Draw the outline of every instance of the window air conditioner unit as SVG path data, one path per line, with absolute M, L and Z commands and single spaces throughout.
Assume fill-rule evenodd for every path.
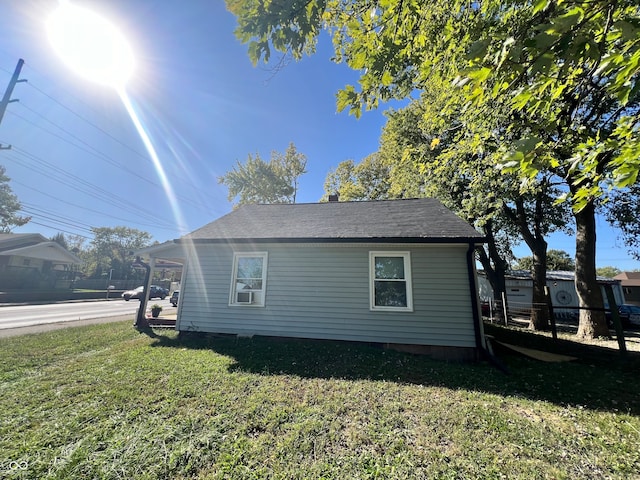
M 236 293 L 236 303 L 239 304 L 252 304 L 253 302 L 253 292 L 249 291 L 240 291 Z

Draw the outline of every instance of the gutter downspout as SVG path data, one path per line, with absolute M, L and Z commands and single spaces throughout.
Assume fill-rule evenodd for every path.
M 475 260 L 474 255 L 475 247 L 475 243 L 469 243 L 467 253 L 467 263 L 469 286 L 471 301 L 473 320 L 475 339 L 477 349 L 495 366 L 504 373 L 508 374 L 509 372 L 505 365 L 487 348 L 483 337 L 482 320 L 480 313 L 479 298 L 477 283 L 477 277 L 475 267 Z

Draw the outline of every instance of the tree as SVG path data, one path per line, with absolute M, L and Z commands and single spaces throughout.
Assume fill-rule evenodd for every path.
M 69 248 L 64 234 L 60 232 L 56 234 L 50 239 L 50 240 L 57 243 L 61 246 L 66 250 L 69 250 Z
M 0 233 L 10 233 L 12 228 L 21 226 L 27 223 L 31 220 L 31 217 L 25 216 L 21 216 L 17 214 L 21 209 L 22 207 L 16 195 L 12 191 L 8 183 L 10 179 L 6 174 L 6 170 L 4 166 L 0 165 Z
M 131 266 L 134 260 L 132 253 L 137 250 L 141 249 L 150 245 L 151 235 L 147 232 L 123 226 L 116 227 L 94 227 L 92 230 L 94 237 L 91 243 L 91 252 L 95 259 L 96 264 L 95 275 L 100 276 L 103 272 L 112 269 L 115 271 L 115 278 L 128 278 L 131 271 Z
M 513 138 L 503 153 L 503 169 L 516 175 L 526 189 L 528 180 L 537 181 L 539 174 L 550 174 L 566 182 L 566 197 L 572 203 L 576 225 L 576 285 L 581 309 L 578 335 L 583 337 L 608 336 L 603 300 L 595 275 L 595 210 L 604 190 L 612 185 L 621 189 L 636 182 L 640 165 L 639 111 L 640 107 L 640 73 L 639 10 L 636 0 L 512 1 L 491 0 L 478 3 L 456 0 L 421 2 L 394 0 L 372 3 L 367 0 L 338 1 L 312 0 L 285 3 L 260 0 L 227 0 L 228 7 L 238 18 L 237 37 L 248 44 L 252 61 L 268 60 L 272 49 L 290 53 L 295 59 L 314 52 L 318 34 L 323 27 L 332 33 L 335 49 L 334 59 L 360 72 L 359 89 L 349 84 L 338 95 L 338 107 L 359 115 L 362 108 L 376 108 L 380 101 L 409 96 L 413 91 L 425 89 L 435 74 L 449 80 L 470 103 L 487 105 L 493 102 L 513 112 Z
M 87 238 L 81 235 L 68 234 L 64 236 L 65 242 L 69 251 L 77 255 L 81 255 L 82 253 L 86 251 L 85 245 Z
M 640 184 L 636 183 L 628 188 L 617 191 L 612 194 L 607 205 L 608 207 L 606 214 L 608 222 L 615 227 L 620 229 L 622 233 L 622 238 L 630 253 L 635 259 L 640 260 Z
M 622 273 L 621 270 L 616 267 L 610 266 L 606 266 L 602 267 L 597 268 L 597 275 L 607 278 L 613 278 L 617 275 L 621 273 Z
M 547 251 L 547 266 L 550 271 L 573 271 L 575 267 L 575 263 L 568 253 L 566 251 L 551 249 Z M 533 271 L 533 257 L 527 256 L 518 259 L 517 263 L 513 267 L 514 270 L 518 270 Z
M 325 198 L 332 194 L 338 194 L 341 201 L 364 200 L 380 200 L 394 197 L 390 192 L 391 184 L 390 173 L 390 166 L 384 163 L 379 154 L 373 153 L 357 164 L 352 160 L 347 160 L 340 163 L 335 170 L 329 172 L 324 183 Z
M 306 172 L 306 156 L 298 152 L 292 142 L 284 154 L 273 151 L 269 162 L 263 161 L 257 153 L 254 157 L 249 154 L 247 161 L 243 164 L 238 161 L 236 167 L 218 179 L 219 183 L 226 185 L 229 190 L 228 197 L 229 201 L 239 198 L 236 205 L 254 203 L 295 203 L 299 183 L 299 177 Z
M 307 160 L 305 155 L 298 152 L 294 144 L 290 143 L 284 155 L 273 150 L 271 160 L 274 165 L 274 169 L 277 175 L 284 179 L 291 188 L 291 193 L 288 199 L 290 203 L 295 203 L 297 194 L 299 187 L 299 177 L 306 173 L 306 166 Z
M 508 267 L 508 258 L 512 257 L 511 245 L 519 235 L 532 251 L 534 261 L 533 276 L 533 303 L 545 304 L 547 234 L 558 230 L 567 231 L 570 223 L 567 206 L 556 202 L 560 193 L 550 176 L 539 176 L 536 182 L 529 182 L 527 188 L 523 190 L 513 175 L 501 174 L 495 167 L 500 145 L 511 141 L 507 133 L 512 121 L 512 116 L 494 105 L 468 105 L 446 84 L 435 78 L 425 90 L 419 100 L 415 100 L 402 110 L 388 114 L 389 120 L 383 131 L 381 149 L 388 162 L 403 165 L 414 162 L 423 177 L 417 182 L 414 175 L 396 175 L 400 182 L 409 182 L 402 188 L 411 191 L 419 186 L 420 195 L 435 196 L 456 213 L 485 233 L 487 244 L 478 250 L 479 259 L 498 299 L 505 290 L 504 275 Z M 546 309 L 534 309 L 531 318 L 531 327 L 544 330 L 548 325 L 548 313 Z

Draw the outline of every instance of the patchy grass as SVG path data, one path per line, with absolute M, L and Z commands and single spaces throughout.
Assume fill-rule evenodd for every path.
M 584 360 L 561 364 L 544 364 L 516 356 L 500 355 L 512 373 L 506 376 L 487 364 L 452 364 L 356 344 L 333 342 L 228 338 L 179 340 L 174 332 L 148 336 L 135 332 L 128 321 L 0 340 L 0 478 L 57 479 L 95 478 L 106 479 L 228 479 L 511 478 L 637 478 L 640 471 L 640 378 L 636 356 L 624 362 L 610 359 L 605 352 L 591 351 Z M 494 329 L 495 336 L 511 336 L 508 330 Z

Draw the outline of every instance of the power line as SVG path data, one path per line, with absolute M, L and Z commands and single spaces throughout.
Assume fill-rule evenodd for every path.
M 157 188 L 162 188 L 159 184 L 141 175 L 136 171 L 129 168 L 124 164 L 115 160 L 107 155 L 102 151 L 94 147 L 57 123 L 50 120 L 46 117 L 35 110 L 27 106 L 22 101 L 22 106 L 33 114 L 50 124 L 89 149 L 84 148 L 64 137 L 35 123 L 27 118 L 13 111 L 9 112 L 12 114 L 33 126 L 42 130 L 77 148 L 102 160 Z M 140 158 L 150 163 L 149 157 L 143 154 L 78 113 L 49 94 L 31 82 L 30 81 L 27 85 L 83 121 Z M 205 213 L 209 211 L 205 204 L 201 201 L 198 201 L 180 194 L 176 194 L 176 197 L 187 204 L 199 209 Z M 94 111 L 95 109 L 76 97 L 73 97 Z M 38 72 L 32 65 L 24 63 L 29 68 Z M 184 181 L 186 179 L 174 176 L 172 177 Z
M 140 158 L 148 162 L 150 161 L 149 156 L 139 151 L 116 137 L 98 125 L 88 119 L 43 90 L 30 81 L 27 85 L 32 88 L 73 115 L 103 134 Z M 201 211 L 208 213 L 207 207 L 200 202 L 178 194 L 175 196 L 197 208 L 204 209 Z M 93 107 L 74 95 L 68 89 L 64 89 L 67 93 L 86 107 L 99 114 Z M 31 108 L 26 108 L 45 120 L 68 133 L 70 133 L 63 129 L 53 122 L 50 121 Z M 180 176 L 173 175 L 172 177 L 182 182 L 189 183 L 189 180 Z M 30 64 L 25 63 L 25 66 L 37 72 L 39 71 Z M 149 183 L 150 180 L 140 177 Z M 118 168 L 126 168 L 120 164 Z M 135 172 L 131 175 L 139 176 Z M 100 152 L 103 157 L 104 155 L 102 152 Z
M 72 133 L 47 119 L 30 108 L 24 107 L 26 108 L 64 132 L 75 140 L 88 147 L 90 150 L 77 145 L 60 135 L 37 124 L 23 116 L 14 112 L 10 113 L 35 127 L 44 131 L 87 153 L 105 161 L 113 166 L 123 170 L 132 175 L 148 183 L 152 186 L 160 188 L 158 184 L 144 177 L 120 163 L 105 155 L 89 144 Z
M 82 193 L 105 203 L 111 207 L 132 209 L 131 201 L 115 194 L 111 191 L 107 191 L 61 168 L 26 150 L 22 150 L 18 148 L 16 153 L 22 158 L 36 163 L 40 167 L 34 168 L 35 171 L 76 191 Z M 105 162 L 130 175 L 139 179 L 156 188 L 162 188 L 159 184 L 141 175 L 124 164 L 114 159 L 61 125 L 22 102 L 20 105 L 41 121 L 37 123 L 11 109 L 9 113 L 29 124 L 63 141 L 72 146 Z M 150 163 L 150 158 L 121 140 L 42 89 L 35 85 L 30 81 L 27 85 L 50 101 L 54 103 L 136 156 Z M 137 222 L 144 225 L 174 232 L 178 229 L 175 224 L 164 221 L 157 216 L 156 212 L 151 212 L 136 205 L 132 207 L 136 218 L 145 218 L 154 224 Z M 179 194 L 175 196 L 182 201 L 206 213 L 210 210 L 206 205 L 203 198 L 192 199 Z M 39 191 L 41 193 L 71 206 L 119 220 L 129 221 L 121 218 L 94 210 L 85 208 Z M 41 214 L 48 213 L 55 216 L 73 227 L 73 219 L 63 217 L 41 209 Z M 71 95 L 88 108 L 96 112 L 95 108 L 72 94 Z M 56 131 L 42 126 L 42 122 L 52 126 Z M 39 72 L 29 64 L 28 68 L 36 72 L 37 77 Z M 179 176 L 172 175 L 173 179 L 181 180 Z M 25 187 L 38 191 L 27 185 L 21 184 Z M 53 217 L 49 216 L 49 221 L 56 221 Z M 10 72 L 0 67 L 1 71 Z M 25 162 L 20 160 L 21 165 Z
M 26 208 L 23 206 L 21 209 L 22 212 L 28 214 L 26 215 L 34 216 L 56 223 L 77 229 L 88 233 L 92 233 L 92 227 L 87 224 L 78 224 L 68 220 L 64 217 L 51 213 L 42 213 L 38 211 L 40 209 Z
M 79 236 L 88 240 L 92 240 L 92 237 L 88 237 L 77 233 L 62 229 L 56 226 L 54 226 L 47 224 L 41 223 L 30 219 L 30 223 L 52 229 L 57 230 L 63 233 L 66 233 L 70 235 L 75 235 Z
M 133 153 L 139 157 L 144 159 L 148 161 L 148 157 L 122 141 L 99 126 L 89 120 L 85 117 L 81 115 L 74 110 L 59 101 L 41 89 L 37 87 L 31 83 L 28 85 L 58 105 L 94 128 L 98 130 L 111 139 Z
M 44 131 L 77 148 L 122 170 L 156 188 L 162 188 L 159 184 L 141 175 L 135 171 L 116 161 L 67 130 L 52 122 L 36 112 L 33 109 L 27 108 L 31 111 L 64 132 L 75 140 L 88 147 L 88 149 L 74 143 L 58 134 L 39 125 L 19 114 L 11 111 L 10 114 L 19 118 L 37 128 Z M 203 204 L 179 194 L 176 197 L 189 204 L 206 212 Z
M 37 163 L 50 171 L 47 177 L 101 201 L 112 207 L 117 207 L 125 209 L 132 209 L 131 201 L 123 198 L 115 194 L 89 182 L 35 155 L 20 148 L 14 147 L 13 154 L 17 154 L 26 159 Z M 135 210 L 137 215 L 141 215 L 145 217 L 150 221 L 157 222 L 166 226 L 172 226 L 162 219 L 158 219 L 156 214 L 136 205 Z M 36 168 L 35 171 L 43 175 L 45 175 Z M 76 183 L 73 186 L 71 182 Z
M 93 213 L 106 217 L 125 222 L 131 223 L 131 219 L 119 217 L 97 210 L 91 209 L 85 206 L 79 205 L 62 199 L 49 194 L 41 190 L 12 179 L 12 182 L 26 188 L 65 204 Z M 171 231 L 175 231 L 175 228 L 163 227 L 160 226 L 156 223 L 150 224 L 141 222 L 137 222 L 134 224 L 148 227 L 152 227 L 158 229 Z M 20 203 L 25 204 L 25 201 Z

